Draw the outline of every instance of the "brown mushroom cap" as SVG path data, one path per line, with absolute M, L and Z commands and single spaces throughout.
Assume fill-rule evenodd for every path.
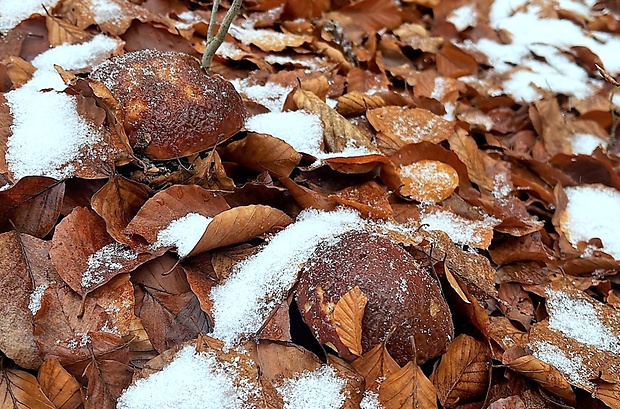
M 325 242 L 319 246 L 302 270 L 297 291 L 297 304 L 304 320 L 321 343 L 333 345 L 344 359 L 352 360 L 356 358 L 340 341 L 331 318 L 331 312 L 341 297 L 357 285 L 368 298 L 362 323 L 362 346 L 364 353 L 382 341 L 393 331 L 387 343 L 387 349 L 396 361 L 402 365 L 416 357 L 419 364 L 443 353 L 448 342 L 455 336 L 451 313 L 436 281 L 404 248 L 386 236 L 360 231 L 351 231 L 337 237 L 335 241 Z M 413 349 L 411 339 L 412 334 L 415 340 L 416 354 Z
M 91 77 L 104 83 L 121 105 L 125 116 L 124 127 L 134 150 L 152 159 L 170 159 L 189 155 L 211 148 L 240 130 L 245 121 L 245 109 L 241 98 L 230 82 L 218 75 L 208 75 L 201 69 L 199 61 L 190 55 L 174 52 L 162 52 L 155 50 L 140 50 L 107 60 L 92 72 Z

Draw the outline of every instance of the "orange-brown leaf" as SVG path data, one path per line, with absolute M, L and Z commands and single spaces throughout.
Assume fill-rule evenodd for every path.
M 378 344 L 365 353 L 359 358 L 352 362 L 352 366 L 358 373 L 364 377 L 366 385 L 366 389 L 376 391 L 379 386 L 379 379 L 388 377 L 394 373 L 398 372 L 401 368 L 389 354 L 384 344 Z
M 388 376 L 381 384 L 379 388 L 379 400 L 383 408 L 388 409 L 398 409 L 413 408 L 415 400 L 416 378 L 416 364 L 410 361 L 402 368 Z
M 48 36 L 50 45 L 54 47 L 63 44 L 75 44 L 87 41 L 93 36 L 84 30 L 64 20 L 48 15 L 46 17 L 46 26 L 48 30 Z
M 370 95 L 359 92 L 350 92 L 338 98 L 336 107 L 336 111 L 343 116 L 352 116 L 365 114 L 367 110 L 381 107 L 386 105 L 386 104 L 382 97 L 378 95 Z
M 55 409 L 55 407 L 49 399 L 44 395 L 36 378 L 32 375 L 24 371 L 16 369 L 0 369 L 0 400 L 3 408 L 36 409 Z
M 215 216 L 208 226 L 202 237 L 188 256 L 192 256 L 216 248 L 242 243 L 271 231 L 277 230 L 285 227 L 292 222 L 292 219 L 280 210 L 268 206 L 260 205 L 251 205 L 232 208 Z
M 364 314 L 364 310 L 368 299 L 359 287 L 355 286 L 354 288 L 345 293 L 341 299 L 337 302 L 333 312 L 332 318 L 337 333 L 344 346 L 348 348 L 351 353 L 357 356 L 362 355 L 362 347 L 361 343 L 362 333 L 362 321 Z
M 446 199 L 455 191 L 459 184 L 459 176 L 456 170 L 444 162 L 432 160 L 421 160 L 408 165 L 400 165 L 399 172 L 404 185 L 399 191 L 402 195 L 424 203 L 439 203 Z
M 600 382 L 596 387 L 594 391 L 592 396 L 602 401 L 609 407 L 613 409 L 620 409 L 620 384 L 614 384 L 606 383 Z
M 416 388 L 415 392 L 416 408 L 419 409 L 437 409 L 437 391 L 435 387 L 432 382 L 428 379 L 420 367 L 416 365 Z
M 55 407 L 59 409 L 75 409 L 82 404 L 81 387 L 74 377 L 63 368 L 55 357 L 50 357 L 43 363 L 39 369 L 37 377 L 43 391 L 52 402 Z
M 477 72 L 478 66 L 474 58 L 450 42 L 448 42 L 437 55 L 437 71 L 442 75 L 448 77 L 457 78 L 461 76 L 472 75 Z
M 463 333 L 449 345 L 446 353 L 441 360 L 433 375 L 433 381 L 437 389 L 439 400 L 444 407 L 451 408 L 459 404 L 467 403 L 483 396 L 487 389 L 491 364 L 490 350 L 488 346 Z

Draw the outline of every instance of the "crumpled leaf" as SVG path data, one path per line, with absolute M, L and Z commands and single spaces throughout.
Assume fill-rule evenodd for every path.
M 61 211 L 65 189 L 65 183 L 51 178 L 36 176 L 29 176 L 20 179 L 17 183 L 10 188 L 0 192 L 0 228 L 4 231 L 14 228 L 21 232 L 41 238 L 45 237 L 56 223 Z
M 269 171 L 280 177 L 289 175 L 301 160 L 302 155 L 294 150 L 289 144 L 277 138 L 265 134 L 249 133 L 244 139 L 228 144 L 224 150 L 223 155 L 225 159 L 231 160 L 258 172 Z
M 298 109 L 302 109 L 318 115 L 323 123 L 325 144 L 328 151 L 336 153 L 344 151 L 347 148 L 361 148 L 365 150 L 365 154 L 379 153 L 376 148 L 360 130 L 311 92 L 301 89 L 297 89 L 293 94 L 293 98 Z
M 60 364 L 56 358 L 51 357 L 44 362 L 39 369 L 37 378 L 43 391 L 47 397 L 51 399 L 52 404 L 59 409 L 76 409 L 83 403 L 81 393 L 81 387 L 74 377 L 65 370 Z
M 188 255 L 188 257 L 216 248 L 242 243 L 268 232 L 283 228 L 292 222 L 292 219 L 280 210 L 268 206 L 260 205 L 251 205 L 232 208 L 217 215 L 212 220 L 201 238 L 194 248 Z
M 489 347 L 467 335 L 463 334 L 456 338 L 448 347 L 447 352 L 442 357 L 431 378 L 437 389 L 439 401 L 444 407 L 449 408 L 481 398 L 487 390 L 491 366 L 491 359 Z
M 22 370 L 1 368 L 0 371 L 0 400 L 3 404 L 3 408 L 28 409 L 56 409 L 52 403 L 43 393 L 39 384 L 34 376 Z
M 357 356 L 362 356 L 362 350 L 361 340 L 362 336 L 362 321 L 364 314 L 364 310 L 368 299 L 359 287 L 356 286 L 344 294 L 336 304 L 332 315 L 332 319 L 338 336 L 345 347 L 353 354 Z

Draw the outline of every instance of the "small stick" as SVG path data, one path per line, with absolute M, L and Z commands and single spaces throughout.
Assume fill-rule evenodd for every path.
M 234 18 L 238 12 L 241 6 L 242 0 L 234 0 L 226 14 L 216 34 L 214 34 L 215 28 L 215 22 L 217 18 L 217 11 L 220 1 L 218 0 L 214 0 L 210 22 L 207 35 L 206 47 L 203 55 L 201 64 L 204 70 L 208 73 L 214 56 L 218 48 L 222 44 L 227 33 Z

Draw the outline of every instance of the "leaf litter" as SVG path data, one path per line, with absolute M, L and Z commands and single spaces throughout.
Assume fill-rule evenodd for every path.
M 131 114 L 106 87 L 115 88 L 114 77 L 98 83 L 89 73 L 111 56 L 142 50 L 176 51 L 200 57 L 208 24 L 209 5 L 151 1 L 139 4 L 116 0 L 0 1 L 0 155 L 2 232 L 12 234 L 1 263 L 7 283 L 20 283 L 18 293 L 1 292 L 11 329 L 2 337 L 3 376 L 27 392 L 39 407 L 93 405 L 100 407 L 252 407 L 295 408 L 505 407 L 510 404 L 549 408 L 549 396 L 571 407 L 593 406 L 597 400 L 614 408 L 620 398 L 617 272 L 620 268 L 615 219 L 620 191 L 617 136 L 618 14 L 613 2 L 571 1 L 456 2 L 314 1 L 306 8 L 289 1 L 247 3 L 214 60 L 213 71 L 231 82 L 240 95 L 240 127 L 213 145 L 164 146 L 159 154 L 144 157 L 144 146 L 129 141 L 123 118 Z M 440 356 L 421 366 L 416 362 L 396 363 L 386 350 L 392 332 L 379 333 L 379 343 L 365 349 L 359 335 L 378 324 L 369 321 L 358 275 L 335 271 L 338 276 L 353 277 L 341 299 L 318 305 L 338 325 L 334 333 L 348 352 L 329 342 L 318 348 L 315 328 L 307 328 L 297 286 L 299 275 L 320 247 L 333 246 L 350 231 L 388 236 L 415 258 L 417 268 L 424 269 L 451 308 L 456 334 Z M 430 334 L 409 347 L 414 351 L 437 342 Z M 162 81 L 176 81 L 165 61 L 159 68 Z M 133 105 L 136 111 L 153 109 L 154 97 Z M 64 396 L 54 395 L 60 381 L 73 385 Z M 179 94 L 184 104 L 194 104 L 191 91 Z M 38 371 L 38 379 L 21 370 Z

